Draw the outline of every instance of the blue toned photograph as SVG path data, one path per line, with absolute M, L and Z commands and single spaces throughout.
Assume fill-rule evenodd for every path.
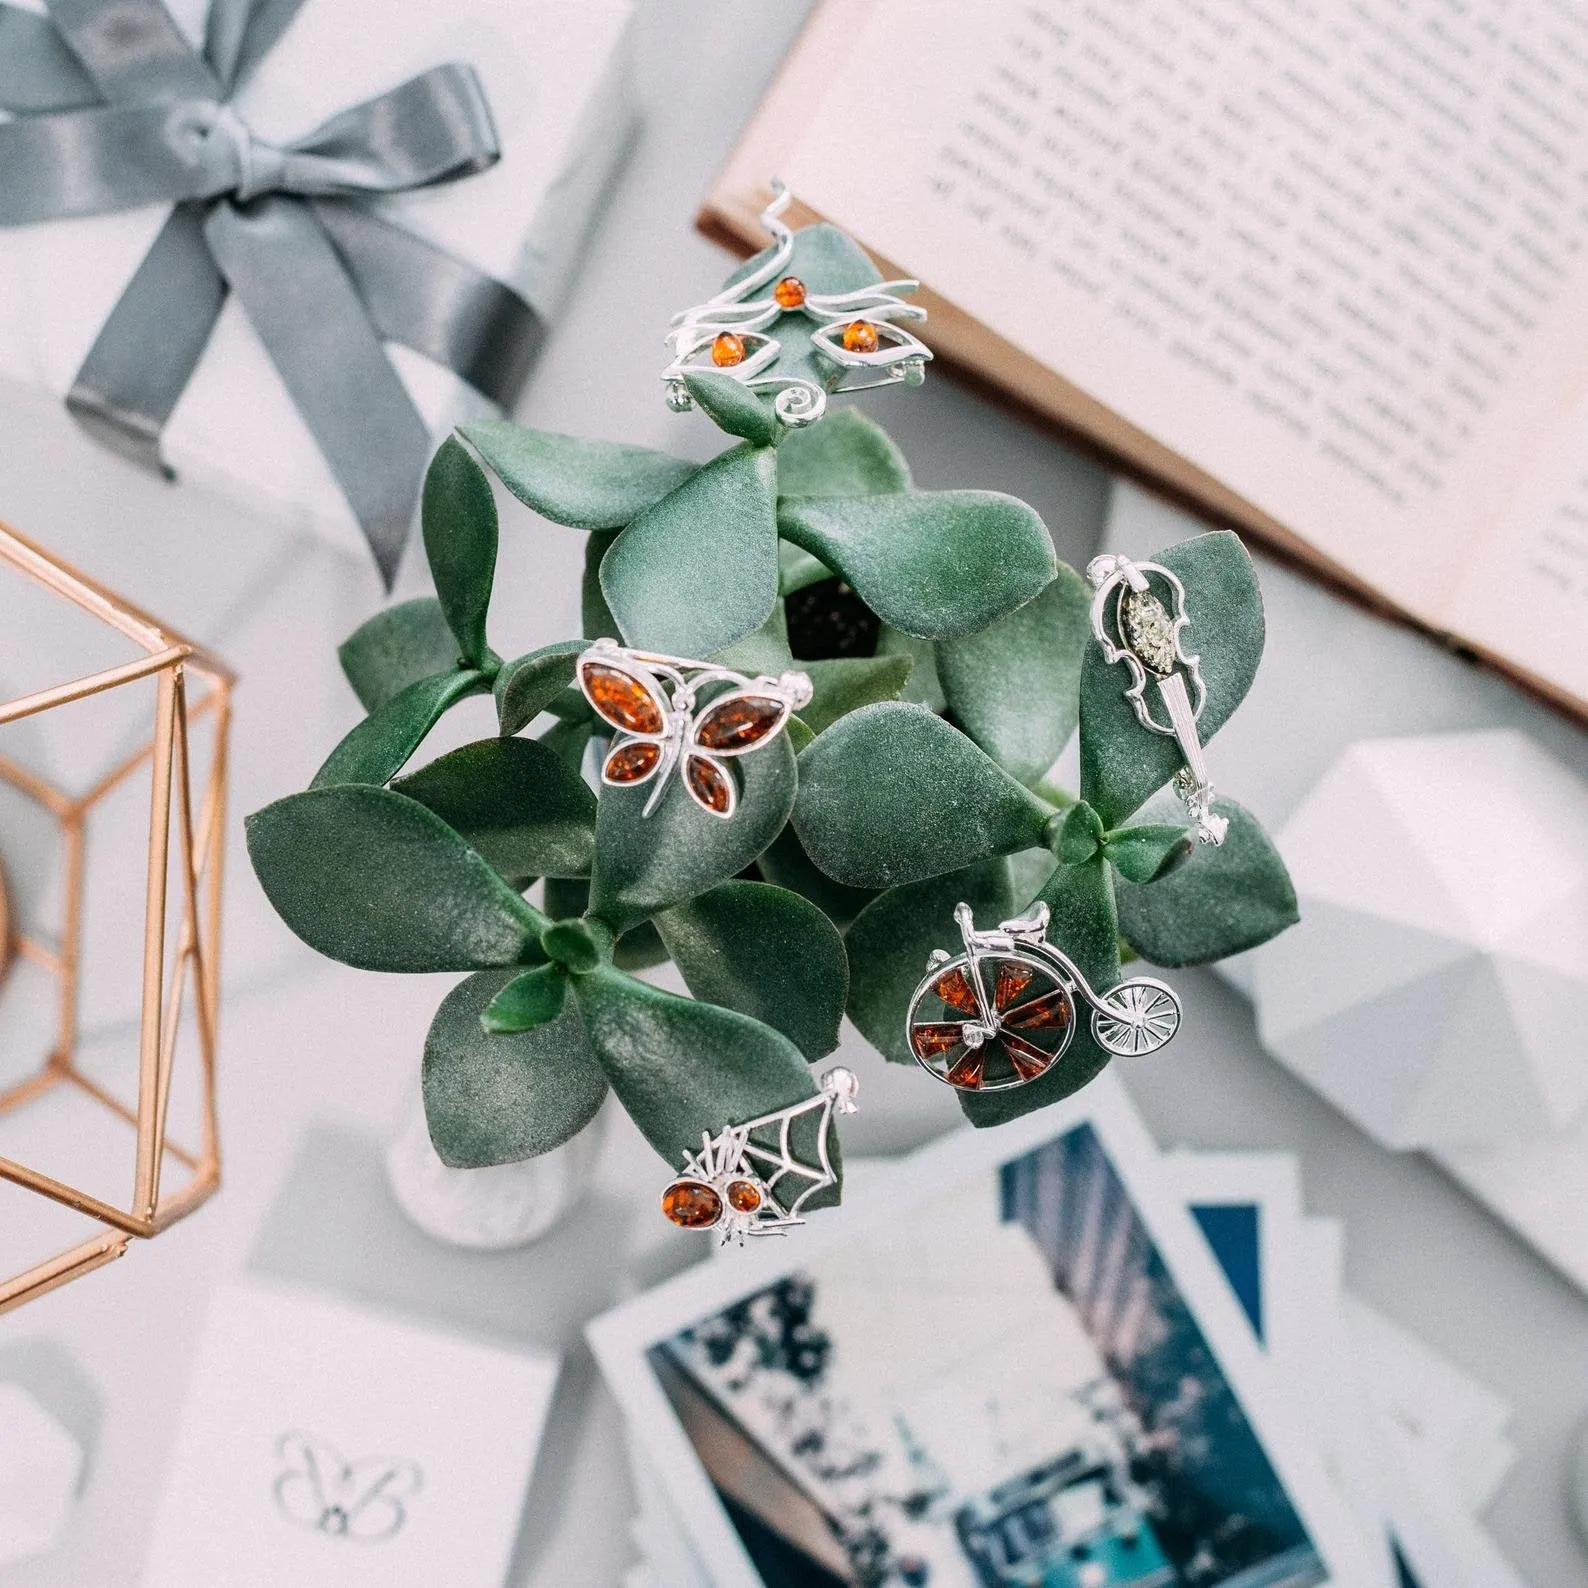
M 885 1588 L 1311 1588 L 1328 1574 L 1290 1496 L 1093 1127 L 1084 1125 L 912 1212 L 902 1225 L 872 1231 L 653 1346 L 648 1359 L 754 1565 L 769 1588 L 811 1584 Z

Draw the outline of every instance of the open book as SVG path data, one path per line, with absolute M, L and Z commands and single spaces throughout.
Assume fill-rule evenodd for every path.
M 701 224 L 745 247 L 764 243 L 757 219 L 775 173 L 790 184 L 802 213 L 841 225 L 899 274 L 920 277 L 937 353 L 1151 478 L 1493 660 L 1572 711 L 1588 715 L 1588 11 L 1576 0 L 1513 0 L 1505 8 L 1416 0 L 823 0 L 720 179 Z

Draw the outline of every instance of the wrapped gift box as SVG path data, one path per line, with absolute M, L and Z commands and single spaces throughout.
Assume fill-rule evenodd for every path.
M 489 170 L 442 185 L 371 201 L 378 214 L 517 288 L 544 321 L 552 322 L 633 126 L 626 48 L 633 0 L 407 0 L 399 8 L 379 0 L 306 0 L 295 20 L 230 104 L 259 138 L 285 144 L 347 108 L 445 62 L 466 63 L 480 75 L 500 140 L 502 160 Z M 228 300 L 200 363 L 163 432 L 163 456 L 177 475 L 368 557 L 358 524 L 253 328 L 235 300 Z M 0 400 L 52 404 L 69 425 L 63 401 L 86 354 L 170 212 L 161 206 L 0 230 Z M 456 376 L 405 348 L 388 347 L 394 363 L 425 421 L 438 433 L 487 405 Z M 168 0 L 168 9 L 191 41 L 202 39 L 207 0 Z M 11 0 L 26 9 L 42 10 L 42 0 Z

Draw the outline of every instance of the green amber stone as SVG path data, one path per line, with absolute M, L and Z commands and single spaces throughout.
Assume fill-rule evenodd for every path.
M 1122 616 L 1125 640 L 1134 654 L 1153 673 L 1166 677 L 1173 672 L 1177 661 L 1173 621 L 1160 599 L 1149 591 L 1126 590 L 1122 604 Z

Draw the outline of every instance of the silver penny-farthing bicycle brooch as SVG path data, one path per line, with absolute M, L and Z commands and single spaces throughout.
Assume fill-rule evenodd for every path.
M 1125 663 L 1132 681 L 1125 694 L 1140 724 L 1151 732 L 1175 738 L 1186 764 L 1173 781 L 1193 820 L 1197 837 L 1203 844 L 1222 845 L 1229 821 L 1211 811 L 1214 794 L 1197 725 L 1207 703 L 1200 656 L 1186 650 L 1185 632 L 1189 623 L 1184 585 L 1171 570 L 1155 562 L 1134 562 L 1124 556 L 1104 555 L 1089 563 L 1086 574 L 1095 591 L 1090 614 L 1092 631 L 1109 664 Z M 1160 719 L 1146 693 L 1150 682 L 1163 715 Z
M 1047 939 L 1048 905 L 1040 902 L 1028 916 L 1002 922 L 995 930 L 977 931 L 970 906 L 960 903 L 955 911 L 965 947 L 959 956 L 935 950 L 909 1005 L 906 1019 L 907 1041 L 916 1060 L 935 1078 L 959 1090 L 982 1093 L 1006 1090 L 1034 1082 L 1060 1060 L 1073 1040 L 1082 1004 L 1089 1012 L 1091 1035 L 1106 1052 L 1118 1056 L 1137 1056 L 1158 1050 L 1172 1039 L 1180 1024 L 1181 1007 L 1174 989 L 1152 977 L 1134 977 L 1098 994 L 1070 958 Z

